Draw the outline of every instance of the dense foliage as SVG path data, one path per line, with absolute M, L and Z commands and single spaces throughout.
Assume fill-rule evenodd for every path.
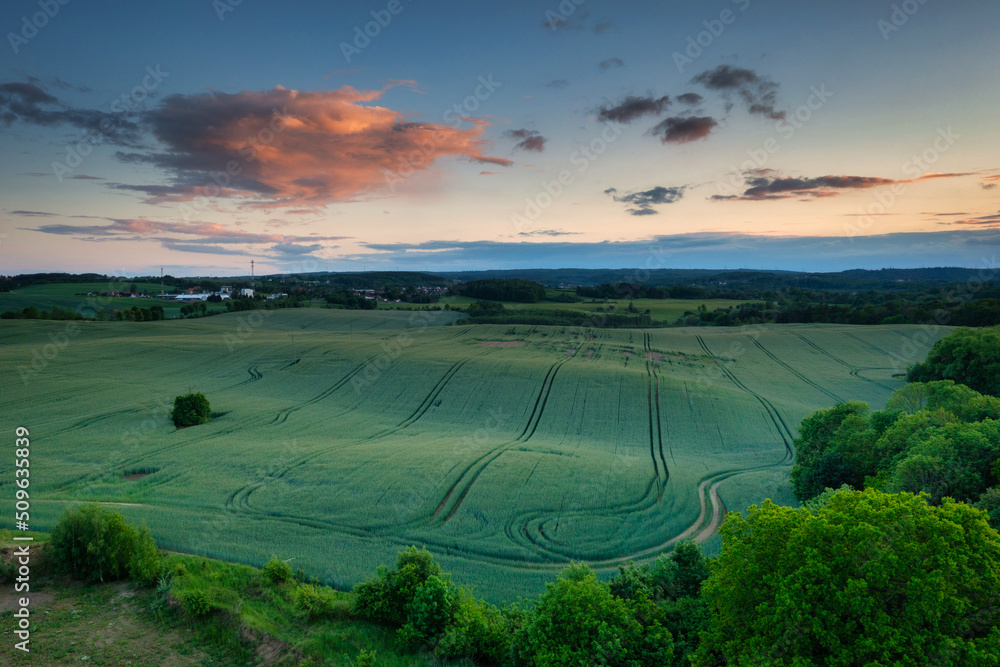
M 203 393 L 197 392 L 184 395 L 180 395 L 175 398 L 173 410 L 171 416 L 174 423 L 177 427 L 187 427 L 207 423 L 211 416 L 211 408 L 208 400 Z
M 936 342 L 924 362 L 915 365 L 909 370 L 908 379 L 913 382 L 927 382 L 935 380 L 949 380 L 966 385 L 981 393 L 1000 397 L 1000 327 L 977 330 L 962 328 Z
M 83 581 L 108 581 L 129 578 L 142 584 L 152 584 L 160 573 L 160 557 L 148 528 L 137 529 L 126 522 L 120 513 L 107 510 L 94 503 L 65 511 L 53 531 L 51 542 L 51 558 L 57 570 Z
M 797 458 L 791 477 L 795 494 L 802 500 L 813 498 L 828 488 L 836 488 L 844 484 L 857 488 L 872 487 L 889 491 L 926 492 L 934 505 L 947 496 L 974 504 L 1000 480 L 1000 398 L 986 396 L 949 380 L 910 384 L 896 391 L 887 402 L 885 410 L 870 412 L 867 403 L 853 401 L 815 412 L 803 420 L 795 443 Z
M 0 319 L 31 319 L 54 320 L 80 320 L 85 319 L 80 313 L 73 309 L 69 308 L 61 308 L 57 306 L 52 306 L 50 311 L 40 310 L 34 306 L 30 306 L 19 311 L 7 310 L 0 314 Z
M 544 286 L 536 282 L 518 279 L 486 279 L 477 280 L 453 286 L 451 290 L 452 294 L 486 300 L 526 303 L 534 303 L 545 299 L 546 291 Z
M 935 507 L 918 495 L 842 490 L 828 494 L 814 509 L 794 509 L 767 503 L 749 508 L 747 515 L 729 514 L 721 529 L 724 549 L 714 562 L 703 592 L 712 609 L 711 630 L 703 635 L 696 665 L 759 665 L 807 667 L 815 665 L 922 665 L 959 666 L 1000 664 L 1000 605 L 1000 536 L 988 526 L 982 513 L 964 504 L 948 500 Z

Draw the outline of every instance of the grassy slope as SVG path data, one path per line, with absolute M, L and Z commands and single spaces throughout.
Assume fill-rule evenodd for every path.
M 15 649 L 11 640 L 0 643 L 0 664 L 47 667 L 67 664 L 118 665 L 180 667 L 198 665 L 219 667 L 245 665 L 260 660 L 263 664 L 298 665 L 304 657 L 313 659 L 313 664 L 351 665 L 361 650 L 376 651 L 379 665 L 397 667 L 433 664 L 424 656 L 401 654 L 396 647 L 394 631 L 349 618 L 351 593 L 336 593 L 341 603 L 331 618 L 308 620 L 292 604 L 295 582 L 269 586 L 256 568 L 183 554 L 167 554 L 166 567 L 174 574 L 169 592 L 164 595 L 123 582 L 88 585 L 49 575 L 37 543 L 32 553 L 31 628 L 30 655 Z M 177 599 L 189 590 L 204 590 L 217 609 L 207 618 L 193 618 L 185 614 Z M 0 634 L 10 640 L 16 621 L 6 595 L 0 605 Z M 0 532 L 0 553 L 14 546 L 8 531 Z
M 348 588 L 410 544 L 426 544 L 450 571 L 494 602 L 536 593 L 570 558 L 595 562 L 610 570 L 621 559 L 651 557 L 683 535 L 710 539 L 714 493 L 732 511 L 766 498 L 792 503 L 787 480 L 791 434 L 801 417 L 838 399 L 860 398 L 879 408 L 898 381 L 891 355 L 923 355 L 927 347 L 907 348 L 916 327 L 783 326 L 763 328 L 756 336 L 740 329 L 598 330 L 591 333 L 555 327 L 504 326 L 407 328 L 413 314 L 309 309 L 257 315 L 235 314 L 185 322 L 83 323 L 80 334 L 39 372 L 20 383 L 17 367 L 27 364 L 61 322 L 0 321 L 0 374 L 15 380 L 17 392 L 4 392 L 0 406 L 11 424 L 33 429 L 33 518 L 39 527 L 51 526 L 68 503 L 82 499 L 121 504 L 123 514 L 147 521 L 163 546 L 257 565 L 278 554 L 325 582 Z M 207 393 L 217 414 L 209 424 L 177 432 L 166 417 L 172 398 L 191 389 Z M 157 471 L 138 480 L 122 476 L 138 469 Z M 439 313 L 437 322 L 451 321 L 454 313 Z

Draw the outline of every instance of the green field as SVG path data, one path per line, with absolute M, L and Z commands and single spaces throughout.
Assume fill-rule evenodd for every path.
M 740 300 L 714 299 L 691 300 L 673 299 L 623 299 L 601 300 L 593 303 L 590 298 L 578 303 L 564 303 L 548 301 L 533 303 L 501 302 L 508 309 L 525 309 L 547 311 L 557 310 L 585 312 L 589 314 L 602 313 L 628 314 L 627 309 L 631 301 L 640 314 L 650 309 L 650 315 L 654 321 L 672 323 L 688 311 L 695 312 L 702 303 L 711 311 L 715 309 L 733 307 L 745 302 Z M 436 305 L 448 304 L 452 307 L 465 308 L 478 300 L 470 297 L 456 296 L 445 296 Z M 414 307 L 409 304 L 392 304 L 397 306 Z
M 861 399 L 878 408 L 901 382 L 893 355 L 921 359 L 931 343 L 916 326 L 787 325 L 758 328 L 695 328 L 623 330 L 520 326 L 444 326 L 460 314 L 351 311 L 312 308 L 226 315 L 173 322 L 79 322 L 79 333 L 68 335 L 65 322 L 1 320 L 4 429 L 30 428 L 33 527 L 48 529 L 68 503 L 85 499 L 112 503 L 130 518 L 146 521 L 163 547 L 259 565 L 275 554 L 325 581 L 344 588 L 368 576 L 406 544 L 425 544 L 455 576 L 495 602 L 535 593 L 571 559 L 588 561 L 607 571 L 624 561 L 650 558 L 690 536 L 717 550 L 716 524 L 724 513 L 768 498 L 794 505 L 787 479 L 795 430 L 802 416 L 840 400 Z M 205 392 L 215 413 L 211 423 L 178 431 L 167 417 L 173 397 L 191 390 Z M 10 498 L 13 474 L 2 475 L 0 493 Z
M 94 318 L 97 309 L 102 308 L 108 311 L 125 309 L 133 307 L 146 308 L 157 305 L 163 307 L 166 317 L 178 317 L 183 303 L 152 298 L 145 299 L 126 297 L 86 297 L 88 292 L 100 293 L 112 291 L 119 292 L 128 290 L 132 282 L 128 281 L 120 282 L 116 280 L 108 283 L 57 283 L 37 285 L 20 288 L 14 291 L 0 294 L 0 312 L 11 310 L 20 311 L 33 305 L 40 310 L 50 310 L 52 306 L 77 310 L 86 317 Z M 151 283 L 135 283 L 138 289 L 152 295 L 160 293 L 160 285 Z M 220 310 L 219 304 L 208 304 L 211 309 Z

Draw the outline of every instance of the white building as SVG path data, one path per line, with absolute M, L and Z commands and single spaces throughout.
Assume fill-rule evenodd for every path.
M 254 295 L 254 290 L 249 288 L 244 288 L 240 290 L 240 295 L 243 297 L 252 298 Z

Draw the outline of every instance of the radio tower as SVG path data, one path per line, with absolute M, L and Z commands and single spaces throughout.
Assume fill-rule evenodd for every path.
M 254 260 L 251 260 L 251 289 L 254 289 L 255 286 L 254 281 Z

